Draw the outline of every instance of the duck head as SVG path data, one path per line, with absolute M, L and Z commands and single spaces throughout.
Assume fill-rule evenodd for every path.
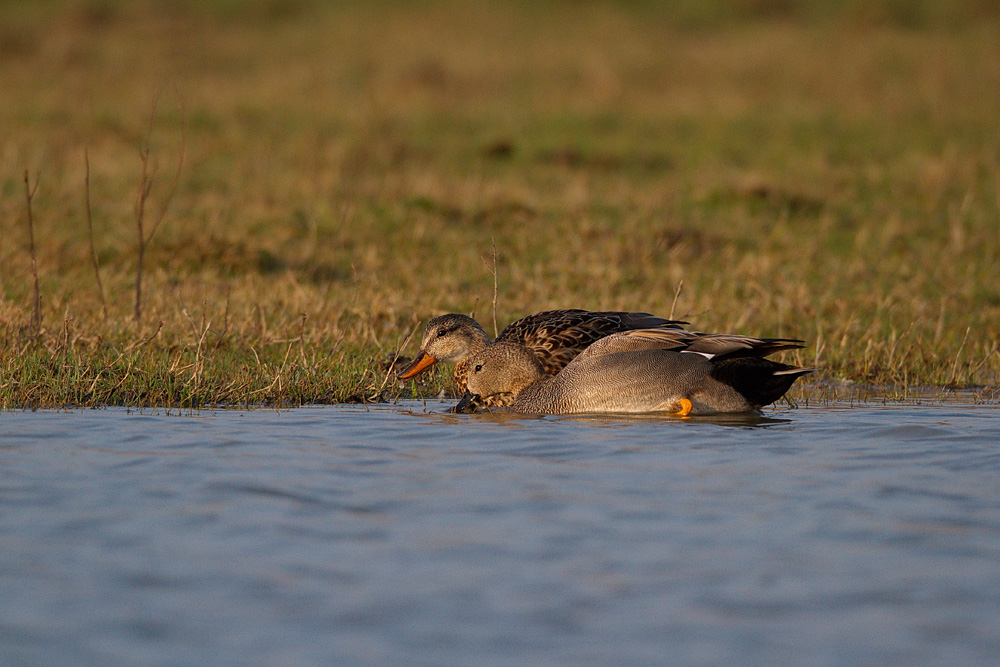
M 474 409 L 483 405 L 498 406 L 510 405 L 522 390 L 544 379 L 546 375 L 544 368 L 536 356 L 524 346 L 512 343 L 496 343 L 475 354 L 469 361 L 468 390 L 456 408 L 458 412 Z
M 429 369 L 438 362 L 458 363 L 467 359 L 490 344 L 491 340 L 475 319 L 461 314 L 447 314 L 430 319 L 425 328 L 419 352 L 412 362 L 396 376 L 400 379 L 410 379 Z

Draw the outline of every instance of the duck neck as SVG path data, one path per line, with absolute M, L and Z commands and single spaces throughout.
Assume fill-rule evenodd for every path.
M 554 399 L 548 394 L 552 391 L 546 388 L 552 383 L 553 378 L 543 377 L 534 382 L 515 389 L 510 395 L 512 400 L 507 402 L 506 406 L 520 407 L 532 412 L 539 410 L 555 414 L 563 411 L 558 404 L 558 399 Z
M 526 347 L 520 346 L 523 350 L 523 364 L 516 366 L 516 371 L 512 371 L 513 377 L 511 384 L 511 392 L 514 397 L 518 396 L 521 392 L 534 386 L 543 381 L 547 378 L 544 367 L 534 354 L 530 352 Z

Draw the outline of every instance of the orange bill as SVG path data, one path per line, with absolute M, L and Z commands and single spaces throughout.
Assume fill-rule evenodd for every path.
M 398 378 L 403 380 L 410 379 L 418 375 L 432 366 L 437 362 L 437 359 L 421 350 L 410 364 L 396 375 Z

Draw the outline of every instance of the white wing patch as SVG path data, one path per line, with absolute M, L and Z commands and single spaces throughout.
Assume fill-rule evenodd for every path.
M 683 350 L 679 353 L 683 354 L 687 353 L 690 354 L 695 354 L 700 355 L 707 359 L 711 360 L 713 358 L 718 355 L 713 353 L 696 351 L 692 350 Z

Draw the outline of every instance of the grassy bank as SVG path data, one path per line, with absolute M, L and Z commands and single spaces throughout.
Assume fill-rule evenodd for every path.
M 651 3 L 340 3 L 334 8 L 306 2 L 216 3 L 4 2 L 0 28 L 0 407 L 75 405 L 203 405 L 385 400 L 401 392 L 383 366 L 433 313 L 473 311 L 492 330 L 493 248 L 497 250 L 499 326 L 526 313 L 553 307 L 637 309 L 688 319 L 697 329 L 804 338 L 810 346 L 786 360 L 821 367 L 818 378 L 881 386 L 989 386 L 1000 385 L 1000 19 L 987 3 L 811 2 L 676 3 L 668 12 Z M 144 243 L 139 314 L 135 312 L 141 199 Z M 446 375 L 435 375 L 418 387 L 428 394 L 448 387 Z M 30 231 L 24 173 L 32 190 Z

